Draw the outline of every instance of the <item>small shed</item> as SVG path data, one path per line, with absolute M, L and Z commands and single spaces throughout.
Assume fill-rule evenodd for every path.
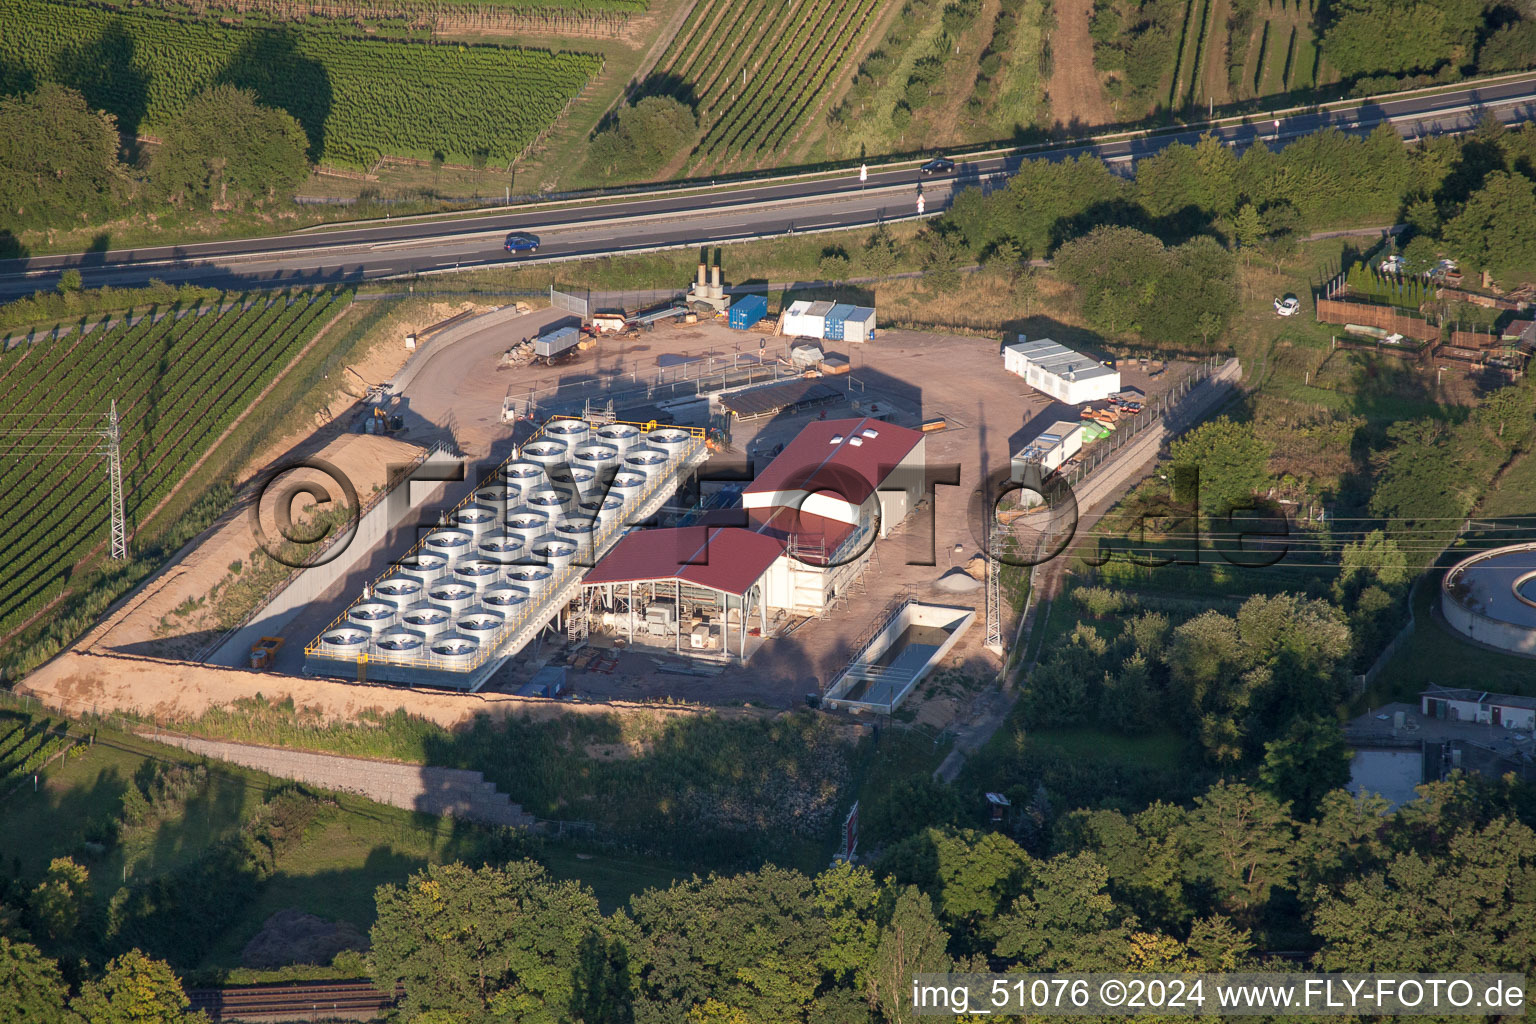
M 797 320 L 801 329 L 791 332 L 786 329 L 786 333 L 791 333 L 795 335 L 821 339 L 825 337 L 825 320 L 827 315 L 833 308 L 834 304 L 829 301 L 817 301 L 810 303 Z
M 728 324 L 730 328 L 738 330 L 749 330 L 767 315 L 767 299 L 761 295 L 748 295 L 731 306 L 728 315 Z
M 783 321 L 783 332 L 791 337 L 800 336 L 812 336 L 809 329 L 810 325 L 807 319 L 807 314 L 812 304 L 811 300 L 797 300 L 789 305 L 785 311 Z M 819 338 L 820 334 L 819 326 L 814 335 Z
M 871 307 L 855 306 L 844 319 L 842 337 L 844 341 L 863 343 L 874 339 L 876 328 L 876 310 Z

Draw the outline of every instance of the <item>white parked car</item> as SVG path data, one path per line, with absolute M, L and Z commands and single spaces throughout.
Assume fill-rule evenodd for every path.
M 1405 340 L 1405 336 L 1399 333 L 1391 333 L 1381 340 L 1383 344 L 1392 345 L 1401 345 Z
M 1402 256 L 1398 254 L 1394 254 L 1383 259 L 1378 268 L 1380 272 L 1385 273 L 1399 274 L 1404 270 L 1405 262 Z
M 1289 295 L 1283 298 L 1276 298 L 1274 301 L 1274 309 L 1278 315 L 1287 317 L 1295 315 L 1299 312 L 1300 305 L 1298 299 L 1293 295 Z

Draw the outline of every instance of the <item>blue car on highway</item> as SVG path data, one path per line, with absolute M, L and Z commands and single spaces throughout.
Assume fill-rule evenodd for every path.
M 539 243 L 538 237 L 527 233 L 514 232 L 508 235 L 505 242 L 505 248 L 507 252 L 515 253 L 520 252 L 533 252 L 537 250 Z

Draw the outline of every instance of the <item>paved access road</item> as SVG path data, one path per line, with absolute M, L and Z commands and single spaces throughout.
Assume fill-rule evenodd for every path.
M 62 269 L 79 268 L 87 286 L 143 284 L 151 278 L 235 288 L 284 285 L 343 283 L 513 262 L 534 262 L 673 246 L 701 245 L 766 235 L 857 226 L 916 215 L 919 193 L 928 215 L 945 209 L 960 188 L 1001 184 L 1027 157 L 1066 159 L 1091 152 L 1122 171 L 1176 141 L 1193 144 L 1206 129 L 1192 128 L 1126 138 L 1112 138 L 964 162 L 950 176 L 925 178 L 913 166 L 872 172 L 862 184 L 857 174 L 766 182 L 716 190 L 628 196 L 582 203 L 550 204 L 520 211 L 394 221 L 260 238 L 0 261 L 0 300 L 54 286 Z M 1405 137 L 1466 131 L 1489 113 L 1508 125 L 1536 117 L 1536 73 L 1446 92 L 1327 110 L 1306 111 L 1213 129 L 1215 134 L 1240 150 L 1260 139 L 1275 147 L 1329 125 L 1361 135 L 1388 121 Z M 511 230 L 531 231 L 542 239 L 537 253 L 514 256 L 503 251 L 503 237 Z

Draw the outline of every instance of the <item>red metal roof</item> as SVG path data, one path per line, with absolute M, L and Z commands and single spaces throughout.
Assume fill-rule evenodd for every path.
M 743 491 L 744 495 L 789 491 L 836 493 L 852 505 L 861 505 L 923 438 L 922 433 L 869 417 L 811 422 Z M 834 445 L 834 437 L 843 439 Z M 865 436 L 869 430 L 876 436 Z
M 794 540 L 797 558 L 808 564 L 823 565 L 856 529 L 855 525 L 783 506 L 747 510 L 754 531 L 762 535 L 774 538 L 782 547 Z
M 583 583 L 589 585 L 672 579 L 741 596 L 756 582 L 783 551 L 783 542 L 745 528 L 693 526 L 678 528 L 643 530 L 629 533 L 586 574 Z

